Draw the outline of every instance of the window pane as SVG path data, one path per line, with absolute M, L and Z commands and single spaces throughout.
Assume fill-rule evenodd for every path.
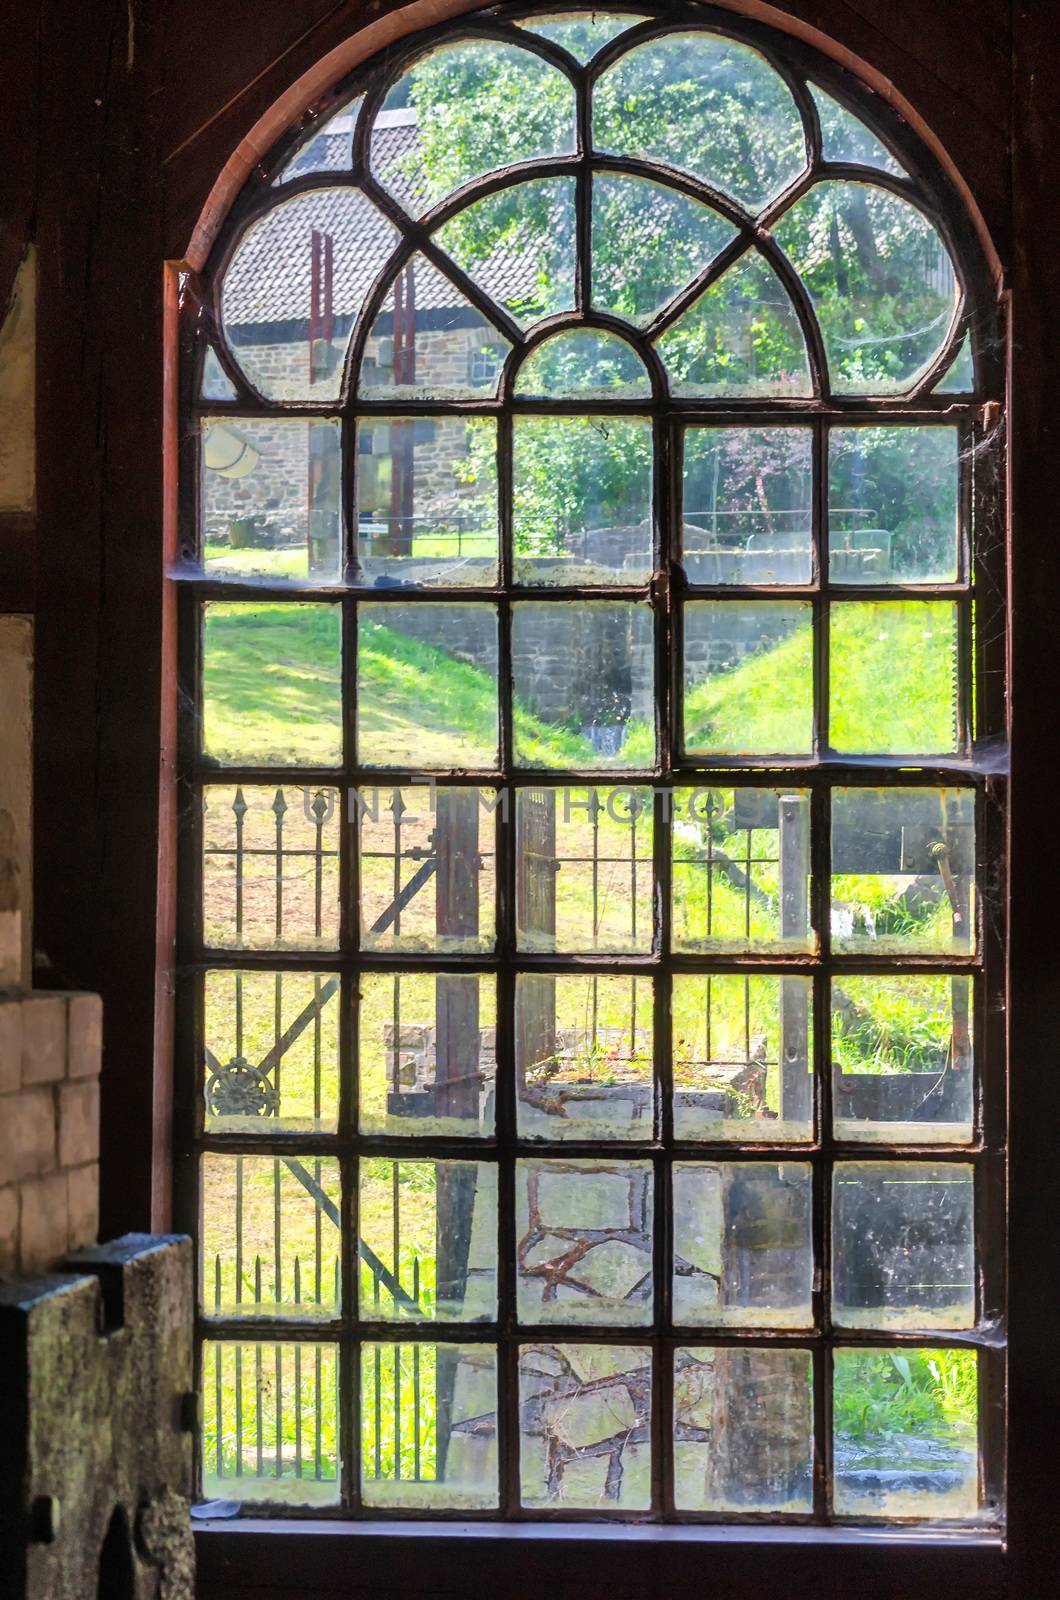
M 842 1516 L 961 1518 L 974 1516 L 978 1508 L 978 1363 L 976 1350 L 902 1349 L 848 1349 L 835 1351 L 834 1404 L 835 1509 Z
M 967 1141 L 972 1135 L 973 1091 L 973 1023 L 971 979 L 962 976 L 881 974 L 867 977 L 848 974 L 832 981 L 832 1052 L 834 1124 L 837 1139 L 919 1143 Z
M 325 116 L 312 122 L 308 133 L 298 144 L 294 153 L 274 180 L 274 184 L 291 181 L 315 172 L 348 171 L 352 167 L 353 135 L 363 102 L 361 95 Z
M 516 792 L 516 908 L 518 949 L 537 953 L 646 953 L 652 949 L 653 822 L 651 790 L 636 788 L 523 789 Z
M 542 974 L 520 974 L 516 981 L 516 1055 L 518 1094 L 518 1133 L 525 1138 L 565 1139 L 651 1139 L 654 1134 L 654 1106 L 652 983 L 648 978 Z
M 512 660 L 516 762 L 542 768 L 587 770 L 614 767 L 638 770 L 650 769 L 655 763 L 653 618 L 648 606 L 614 602 L 520 603 L 513 607 Z
M 702 787 L 676 790 L 673 797 L 673 945 L 676 950 L 780 952 L 811 951 L 817 946 L 810 918 L 810 808 L 808 791 L 748 788 L 722 789 Z
M 247 1503 L 268 1502 L 290 1506 L 331 1506 L 339 1503 L 339 1353 L 334 1343 L 224 1343 L 207 1341 L 202 1352 L 203 1423 L 202 1432 L 202 1497 Z
M 204 1313 L 220 1317 L 285 1316 L 303 1320 L 337 1316 L 341 1304 L 340 1243 L 341 1189 L 338 1162 L 315 1156 L 234 1156 L 205 1154 L 200 1165 L 202 1197 L 200 1299 Z
M 364 1320 L 420 1320 L 483 1321 L 496 1316 L 497 1200 L 497 1168 L 483 1163 L 423 1160 L 393 1160 L 365 1157 L 360 1162 L 359 1217 L 360 1244 L 359 1311 Z
M 515 385 L 515 398 L 648 398 L 651 392 L 650 378 L 637 353 L 617 335 L 596 329 L 575 328 L 552 335 L 534 348 L 520 370 Z
M 339 796 L 335 790 L 288 787 L 211 785 L 203 790 L 203 936 L 206 947 L 268 950 L 336 948 L 339 919 Z
M 736 262 L 655 342 L 675 395 L 690 397 L 753 396 L 803 397 L 813 393 L 803 332 L 787 291 L 765 259 L 752 252 Z
M 634 584 L 646 582 L 653 569 L 652 478 L 652 426 L 647 420 L 621 417 L 515 417 L 513 432 L 513 576 L 517 584 Z
M 707 1327 L 804 1327 L 812 1324 L 813 1251 L 811 1237 L 811 1166 L 800 1163 L 734 1163 L 708 1164 L 680 1162 L 673 1167 L 674 1244 L 674 1323 Z
M 497 578 L 497 514 L 496 425 L 491 418 L 363 418 L 358 425 L 357 486 L 358 522 L 358 559 L 361 581 L 369 586 L 492 584 Z
M 519 1373 L 521 1502 L 524 1507 L 615 1512 L 647 1510 L 651 1505 L 651 1350 L 645 1346 L 570 1344 L 531 1344 L 521 1348 Z
M 267 400 L 330 402 L 339 398 L 345 355 L 353 327 L 371 285 L 398 241 L 397 230 L 360 191 L 346 187 L 315 190 L 280 204 L 246 230 L 224 274 L 220 298 L 223 326 L 235 359 L 248 380 Z
M 674 1370 L 674 1469 L 675 1503 L 679 1511 L 763 1511 L 808 1513 L 813 1507 L 813 1469 L 811 1360 L 807 1350 L 695 1347 L 676 1350 Z
M 812 98 L 816 104 L 821 126 L 823 159 L 830 162 L 855 163 L 879 168 L 898 176 L 907 176 L 901 165 L 859 119 L 822 91 L 816 84 L 811 89 Z
M 228 602 L 203 606 L 203 744 L 205 756 L 229 765 L 338 766 L 342 760 L 341 616 L 338 606 L 312 603 L 241 604 Z
M 435 237 L 442 249 L 489 295 L 527 328 L 545 316 L 573 308 L 576 249 L 574 195 L 575 185 L 572 178 L 552 178 L 517 184 L 473 203 L 437 230 Z
M 802 123 L 789 89 L 758 53 L 744 45 L 706 32 L 683 32 L 636 47 L 600 77 L 594 93 L 593 140 L 597 148 L 685 169 L 727 193 L 752 210 L 759 210 L 806 166 Z
M 428 398 L 454 400 L 495 396 L 510 343 L 449 279 L 421 255 L 415 253 L 399 271 L 368 333 L 359 378 L 359 391 L 372 400 Z
M 842 952 L 968 954 L 975 949 L 975 797 L 970 789 L 888 788 L 835 789 L 832 794 L 832 854 L 831 925 L 833 949 Z
M 824 342 L 832 388 L 839 393 L 883 393 L 906 391 L 945 347 L 957 302 L 957 286 L 950 257 L 938 233 L 920 210 L 902 198 L 871 185 L 826 179 L 816 185 L 783 216 L 776 230 L 777 241 L 803 277 L 815 307 Z M 828 249 L 820 246 L 823 239 L 833 241 Z
M 604 12 L 595 12 L 590 15 L 581 14 L 574 16 L 559 14 L 554 17 L 517 20 L 516 25 L 555 43 L 570 53 L 580 62 L 587 62 L 608 42 L 638 22 L 647 20 L 644 16 L 633 14 L 611 14 Z
M 517 1254 L 518 1264 L 517 1312 L 521 1323 L 583 1323 L 614 1327 L 648 1324 L 652 1318 L 653 1285 L 652 1256 L 653 1174 L 649 1161 L 525 1160 L 518 1163 L 516 1193 Z
M 361 975 L 358 1029 L 359 1061 L 360 1132 L 371 1135 L 486 1136 L 493 1132 L 496 1016 L 496 985 L 493 976 L 459 973 L 394 974 Z
M 683 500 L 681 530 L 682 562 L 688 582 L 695 584 L 802 584 L 812 580 L 812 434 L 804 427 L 736 428 L 689 427 L 683 435 Z
M 736 234 L 732 224 L 700 202 L 651 181 L 614 174 L 595 176 L 592 181 L 592 224 L 593 242 L 592 297 L 594 306 L 637 323 L 645 323 L 681 290 L 687 286 Z
M 963 1163 L 880 1162 L 839 1162 L 833 1174 L 833 1315 L 837 1324 L 850 1327 L 959 1329 L 974 1325 L 975 1297 L 973 1166 Z
M 471 179 L 513 163 L 573 152 L 575 133 L 574 90 L 568 78 L 538 56 L 508 44 L 486 41 L 448 45 L 424 55 L 390 90 L 375 121 L 371 143 L 371 167 L 379 182 L 415 214 L 421 214 Z M 454 108 L 462 104 L 474 107 L 475 116 L 454 115 Z
M 674 1135 L 681 1140 L 808 1140 L 813 1134 L 812 1031 L 812 983 L 808 978 L 725 974 L 675 974 L 672 991 Z
M 360 818 L 359 855 L 362 947 L 399 952 L 429 951 L 447 953 L 491 950 L 495 944 L 496 812 L 505 802 L 490 788 L 396 787 L 361 788 L 356 798 Z
M 366 1343 L 361 1347 L 361 1487 L 364 1504 L 384 1508 L 479 1510 L 497 1506 L 497 1360 L 495 1348 L 486 1344 Z
M 813 748 L 813 650 L 812 607 L 808 602 L 744 601 L 691 601 L 684 606 L 684 744 L 689 755 L 809 754 Z
M 495 768 L 498 762 L 497 657 L 497 614 L 494 606 L 453 604 L 374 604 L 360 605 L 357 674 L 358 752 L 362 764 L 416 772 L 434 769 Z
M 848 583 L 956 582 L 958 575 L 958 433 L 953 427 L 918 426 L 897 428 L 835 428 L 829 433 L 829 570 L 833 581 Z
M 334 582 L 340 577 L 343 558 L 340 509 L 341 481 L 340 433 L 337 424 L 292 418 L 266 419 L 233 417 L 202 422 L 201 484 L 202 502 L 202 565 L 211 576 L 266 577 L 272 582 L 295 581 Z
M 205 1124 L 209 1133 L 271 1134 L 277 1132 L 336 1132 L 338 1109 L 340 979 L 334 974 L 213 970 L 204 975 Z
M 960 683 L 957 604 L 943 601 L 835 602 L 830 608 L 829 685 L 829 740 L 836 750 L 860 754 L 952 754 L 958 751 L 958 687 Z

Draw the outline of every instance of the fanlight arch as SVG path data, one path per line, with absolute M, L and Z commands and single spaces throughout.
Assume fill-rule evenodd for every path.
M 200 1163 L 206 1491 L 216 1497 L 341 1507 L 347 1514 L 532 1511 L 815 1520 L 972 1517 L 993 1511 L 996 1342 L 976 1349 L 987 1267 L 974 1254 L 981 1149 L 971 1023 L 987 973 L 978 926 L 974 738 L 995 732 L 996 642 L 973 622 L 980 567 L 970 519 L 983 402 L 996 394 L 984 258 L 950 182 L 907 125 L 826 57 L 757 23 L 681 4 L 614 10 L 500 8 L 417 35 L 353 71 L 266 158 L 231 213 L 202 274 L 186 378 L 188 560 L 183 564 L 194 907 L 183 936 L 194 1081 L 208 1092 L 186 1149 Z M 900 1361 L 947 1363 L 948 1395 L 983 1395 L 976 1438 L 944 1409 L 926 1466 L 836 1438 L 864 1381 L 888 1384 Z

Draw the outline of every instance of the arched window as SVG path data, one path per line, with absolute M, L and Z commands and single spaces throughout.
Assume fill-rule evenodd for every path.
M 985 596 L 1000 592 L 990 531 L 996 466 L 983 405 L 995 392 L 987 273 L 958 197 L 912 131 L 831 61 L 753 22 L 646 4 L 634 12 L 496 10 L 410 39 L 345 80 L 283 140 L 237 201 L 203 277 L 187 367 L 183 676 L 187 691 L 184 1066 L 200 1255 L 204 1497 L 379 1514 L 991 1521 L 998 1515 L 999 1299 L 996 1128 L 1003 1063 L 980 1023 L 999 954 L 978 890 L 993 831 L 982 754 L 1000 731 L 1004 659 Z

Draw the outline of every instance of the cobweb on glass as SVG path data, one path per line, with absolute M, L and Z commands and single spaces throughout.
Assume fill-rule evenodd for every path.
M 331 113 L 311 129 L 299 144 L 294 154 L 273 180 L 273 187 L 310 174 L 351 170 L 353 138 L 364 96 L 362 95 Z

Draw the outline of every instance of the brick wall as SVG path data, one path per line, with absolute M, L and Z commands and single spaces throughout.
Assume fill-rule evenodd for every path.
M 99 1094 L 102 1013 L 100 999 L 94 995 L 50 993 L 0 994 L 0 1277 L 41 1272 L 70 1251 L 96 1242 L 98 1220 Z

